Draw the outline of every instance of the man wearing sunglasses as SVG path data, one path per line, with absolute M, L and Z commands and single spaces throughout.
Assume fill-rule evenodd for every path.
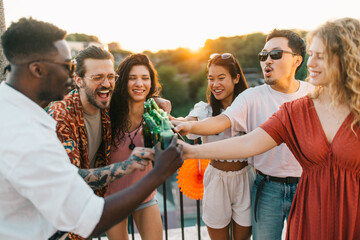
M 231 105 L 222 114 L 197 122 L 181 123 L 174 129 L 184 134 L 191 133 L 202 135 L 211 135 L 220 133 L 231 126 L 234 135 L 239 132 L 250 132 L 263 123 L 276 112 L 283 103 L 302 97 L 314 89 L 310 84 L 295 79 L 295 74 L 303 63 L 305 56 L 305 44 L 298 34 L 288 30 L 278 30 L 274 29 L 267 37 L 265 45 L 259 55 L 260 64 L 264 75 L 264 79 L 266 84 L 248 89 L 238 95 Z M 252 231 L 254 240 L 271 239 L 281 239 L 284 220 L 288 217 L 293 198 L 302 170 L 299 164 L 284 143 L 276 148 L 264 153 L 248 159 L 249 163 L 253 165 L 257 171 L 256 179 L 251 193 L 252 207 Z
M 158 147 L 154 150 L 148 148 L 149 159 L 155 159 L 158 164 L 142 179 L 132 187 L 105 199 L 96 196 L 91 188 L 87 185 L 79 174 L 79 169 L 69 162 L 69 158 L 63 146 L 55 134 L 56 122 L 41 107 L 56 99 L 62 99 L 73 73 L 75 63 L 71 61 L 70 50 L 65 40 L 66 32 L 51 24 L 31 19 L 22 18 L 17 23 L 12 23 L 1 37 L 4 53 L 10 64 L 10 71 L 7 76 L 7 80 L 0 85 L 0 148 L 0 239 L 56 239 L 63 233 L 55 231 L 74 232 L 84 237 L 91 235 L 98 235 L 125 218 L 156 188 L 175 172 L 182 163 L 181 156 L 181 147 L 176 147 L 176 137 L 172 141 L 170 147 L 163 151 Z

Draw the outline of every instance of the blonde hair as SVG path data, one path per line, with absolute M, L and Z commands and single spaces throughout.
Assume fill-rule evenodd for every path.
M 329 87 L 332 98 L 332 102 L 336 104 L 341 103 L 347 104 L 354 115 L 354 120 L 351 126 L 352 130 L 355 124 L 360 125 L 360 21 L 353 18 L 343 18 L 334 21 L 330 21 L 321 26 L 307 35 L 308 47 L 315 36 L 321 39 L 324 45 L 324 60 L 327 71 L 326 76 L 330 79 Z M 338 56 L 339 60 L 339 68 L 333 66 L 333 62 L 334 56 Z M 321 88 L 318 88 L 313 95 L 316 99 L 321 93 Z

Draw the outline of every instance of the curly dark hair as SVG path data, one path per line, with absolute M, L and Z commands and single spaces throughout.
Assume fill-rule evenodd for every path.
M 17 22 L 11 24 L 1 37 L 3 50 L 6 57 L 11 64 L 19 64 L 23 61 L 35 60 L 43 55 L 55 51 L 56 53 L 57 49 L 54 45 L 54 42 L 65 39 L 66 31 L 59 28 L 53 24 L 33 19 L 31 18 L 22 18 Z
M 218 54 L 208 60 L 207 69 L 207 76 L 210 67 L 212 64 L 216 65 L 221 66 L 228 70 L 230 74 L 232 79 L 236 78 L 239 73 L 240 76 L 239 81 L 236 85 L 235 83 L 234 89 L 233 100 L 242 92 L 248 88 L 248 84 L 247 83 L 241 67 L 239 63 L 235 57 L 232 54 L 226 55 L 230 57 L 224 58 L 223 59 L 222 54 Z M 207 99 L 213 111 L 212 116 L 216 116 L 220 114 L 221 112 L 222 106 L 221 101 L 215 98 L 215 97 L 209 88 L 207 88 Z
M 271 33 L 267 35 L 266 40 L 267 43 L 270 39 L 278 37 L 282 37 L 288 39 L 288 45 L 291 50 L 298 55 L 302 56 L 302 60 L 301 64 L 297 67 L 296 72 L 300 69 L 305 60 L 306 49 L 306 45 L 304 41 L 300 36 L 300 35 L 293 31 L 289 30 L 282 30 L 274 29 Z
M 151 80 L 151 86 L 147 99 L 159 94 L 161 90 L 161 86 L 158 80 L 157 73 L 153 65 L 149 59 L 145 54 L 133 54 L 128 56 L 121 62 L 117 68 L 116 72 L 119 76 L 115 85 L 114 91 L 110 103 L 110 108 L 109 113 L 111 121 L 112 137 L 112 144 L 115 145 L 115 140 L 123 141 L 125 134 L 129 129 L 130 125 L 130 121 L 128 117 L 129 111 L 129 107 L 128 103 L 129 97 L 127 83 L 128 85 L 129 74 L 133 66 L 141 65 L 146 67 L 149 71 Z

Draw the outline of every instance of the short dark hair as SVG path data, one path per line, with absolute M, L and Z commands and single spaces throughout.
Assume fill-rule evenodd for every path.
M 114 63 L 114 58 L 112 54 L 109 52 L 99 47 L 92 45 L 80 51 L 76 57 L 77 66 L 75 71 L 78 76 L 80 77 L 84 77 L 86 70 L 84 63 L 85 59 L 100 59 L 98 60 L 108 59 L 112 60 Z
M 1 37 L 3 50 L 6 57 L 9 62 L 13 64 L 21 63 L 20 60 L 27 59 L 35 59 L 43 55 L 57 50 L 58 49 L 54 46 L 54 42 L 64 39 L 66 35 L 66 31 L 59 28 L 53 24 L 33 19 L 31 18 L 22 18 L 17 22 L 11 24 Z
M 278 37 L 282 37 L 288 39 L 288 45 L 291 50 L 298 55 L 302 56 L 302 60 L 301 64 L 297 67 L 296 72 L 299 70 L 305 60 L 306 49 L 306 45 L 304 41 L 300 36 L 300 35 L 293 31 L 289 30 L 281 30 L 275 29 L 269 34 L 268 34 L 266 38 L 267 43 L 270 39 Z

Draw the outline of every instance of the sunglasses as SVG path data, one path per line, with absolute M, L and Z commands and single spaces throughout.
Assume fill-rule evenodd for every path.
M 258 54 L 258 56 L 260 61 L 266 61 L 269 55 L 271 59 L 276 60 L 281 59 L 283 55 L 283 53 L 288 53 L 293 55 L 297 55 L 298 54 L 289 51 L 283 50 L 273 50 L 269 52 L 263 51 Z
M 43 59 L 39 59 L 41 60 L 36 60 L 29 63 L 30 64 L 34 62 L 44 62 L 54 64 L 61 65 L 65 67 L 65 69 L 69 72 L 69 76 L 71 79 L 74 75 L 76 67 L 76 61 L 75 59 L 67 61 L 61 62 L 51 60 Z
M 75 59 L 68 61 L 60 62 L 49 60 L 39 60 L 43 62 L 47 62 L 49 63 L 61 65 L 65 67 L 65 69 L 69 72 L 69 76 L 71 79 L 74 75 L 76 67 L 77 63 L 76 65 L 76 60 Z
M 223 59 L 227 59 L 232 57 L 232 54 L 230 53 L 224 53 L 220 54 L 218 53 L 214 53 L 210 55 L 210 60 L 216 57 L 220 56 L 222 60 Z

